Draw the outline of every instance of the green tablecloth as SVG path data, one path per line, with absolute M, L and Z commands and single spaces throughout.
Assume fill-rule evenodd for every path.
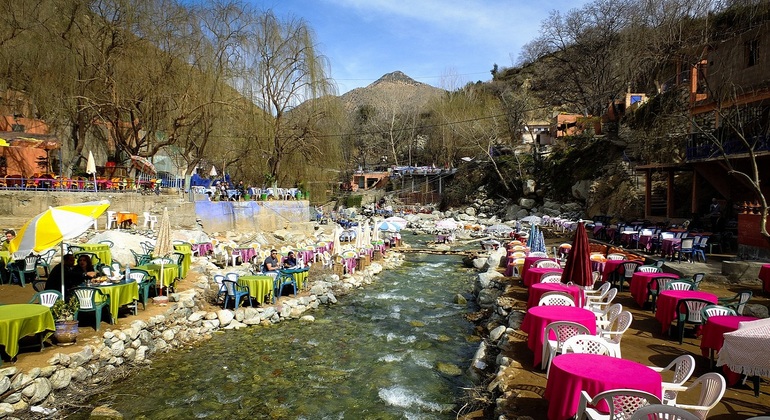
M 178 276 L 178 266 L 175 264 L 168 265 L 163 265 L 163 286 L 167 287 L 173 285 L 175 280 Z M 147 271 L 150 275 L 155 277 L 158 285 L 161 281 L 161 265 L 157 264 L 147 264 L 145 265 L 136 266 L 135 268 L 140 269 Z
M 280 272 L 291 275 L 294 279 L 296 283 L 298 289 L 303 289 L 305 285 L 308 275 L 309 268 L 305 268 L 301 269 L 289 269 L 279 270 Z
M 38 333 L 45 332 L 46 337 L 55 331 L 55 324 L 50 309 L 46 306 L 35 304 L 10 304 L 0 306 L 0 345 L 5 346 L 5 352 L 12 358 L 16 356 L 19 350 L 18 343 L 20 338 Z
M 192 254 L 191 244 L 175 244 L 174 247 L 176 253 L 180 253 L 184 256 L 182 260 L 180 278 L 185 278 L 189 270 L 191 262 Z
M 273 286 L 273 277 L 269 276 L 253 275 L 251 276 L 243 276 L 239 277 L 238 284 L 240 285 L 249 287 L 249 293 L 251 297 L 256 299 L 261 304 L 266 302 L 264 300 L 267 295 L 267 302 L 270 302 L 272 298 Z
M 109 245 L 103 244 L 90 244 L 89 243 L 76 245 L 82 247 L 84 252 L 88 252 L 96 254 L 100 259 L 102 264 L 110 265 L 112 262 L 111 250 Z M 76 258 L 79 253 L 75 253 Z
M 109 295 L 110 301 L 110 314 L 114 322 L 117 322 L 119 308 L 124 305 L 132 304 L 136 300 L 139 298 L 138 291 L 138 284 L 134 281 L 127 283 L 121 283 L 108 286 L 97 286 L 105 295 Z

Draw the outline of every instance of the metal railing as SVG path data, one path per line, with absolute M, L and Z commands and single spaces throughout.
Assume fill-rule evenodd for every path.
M 710 137 L 703 134 L 692 134 L 687 142 L 686 153 L 686 161 L 705 160 L 728 156 L 745 154 L 752 150 L 755 152 L 766 152 L 770 151 L 770 142 L 767 136 L 763 135 L 754 136 L 747 139 L 749 144 L 744 143 L 741 139 L 735 137 L 727 139 L 721 142 L 724 153 Z

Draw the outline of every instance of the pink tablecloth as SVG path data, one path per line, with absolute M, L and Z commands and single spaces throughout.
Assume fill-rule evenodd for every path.
M 667 239 L 663 239 L 661 243 L 661 253 L 664 258 L 668 256 L 674 257 L 674 251 L 675 247 L 681 243 L 681 239 L 677 238 L 671 238 Z
M 535 261 L 537 261 L 541 259 L 543 259 L 543 257 L 525 257 L 525 259 L 523 267 L 520 274 L 521 274 L 522 278 L 524 278 L 527 272 Z
M 724 341 L 723 334 L 737 330 L 740 322 L 751 321 L 757 320 L 758 318 L 747 316 L 731 316 L 714 316 L 709 318 L 707 322 L 703 325 L 701 332 L 702 334 L 700 346 L 703 357 L 709 357 L 710 350 L 717 352 L 721 349 Z
M 770 264 L 764 264 L 760 269 L 758 277 L 763 283 L 763 291 L 770 294 Z
M 199 256 L 205 256 L 212 252 L 213 252 L 213 245 L 210 241 L 205 243 L 197 243 L 191 244 L 191 249 L 193 253 Z
M 302 250 L 298 251 L 298 256 L 302 258 L 303 262 L 307 263 L 309 262 L 313 262 L 315 257 L 315 253 L 313 250 L 309 250 L 305 249 L 306 250 Z
M 633 361 L 601 355 L 585 354 L 566 354 L 554 357 L 550 370 L 545 393 L 545 398 L 549 400 L 548 419 L 553 420 L 562 420 L 572 418 L 576 413 L 579 405 L 580 393 L 584 390 L 592 397 L 602 392 L 614 389 L 632 389 L 648 392 L 660 398 L 662 391 L 662 376 L 645 365 Z
M 540 299 L 544 293 L 551 292 L 564 292 L 568 293 L 572 296 L 578 307 L 582 307 L 583 296 L 583 292 L 581 288 L 577 286 L 570 286 L 560 283 L 538 283 L 532 285 L 529 289 L 527 308 L 530 308 L 538 305 Z
M 561 306 L 536 306 L 529 309 L 522 322 L 521 329 L 528 334 L 528 348 L 534 352 L 533 366 L 538 366 L 542 361 L 542 348 L 544 340 L 543 336 L 545 327 L 549 324 L 556 321 L 570 321 L 579 323 L 587 327 L 591 334 L 595 334 L 596 330 L 596 321 L 595 314 L 588 310 L 582 308 Z
M 631 280 L 630 291 L 631 295 L 641 308 L 647 301 L 648 295 L 648 284 L 653 278 L 662 277 L 679 278 L 678 275 L 671 273 L 659 273 L 635 272 Z M 654 289 L 658 286 L 654 283 L 653 288 Z
M 238 248 L 233 249 L 233 254 L 240 256 L 242 262 L 251 262 L 252 258 L 254 258 L 257 254 L 256 248 L 248 247 Z
M 653 238 L 652 235 L 641 235 L 639 236 L 639 240 L 638 242 L 639 248 L 644 249 L 649 252 L 651 250 L 653 242 Z
M 561 273 L 564 269 L 550 268 L 530 268 L 527 272 L 523 277 L 524 285 L 528 287 L 534 284 L 540 283 L 540 280 L 543 274 L 552 272 L 557 273 Z
M 657 320 L 661 323 L 661 332 L 664 333 L 669 330 L 670 324 L 676 317 L 676 311 L 679 300 L 684 299 L 700 299 L 709 301 L 716 304 L 718 300 L 717 296 L 711 293 L 699 291 L 690 291 L 666 290 L 659 293 L 657 300 L 657 311 L 655 315 Z
M 603 276 L 602 277 L 603 281 L 609 281 L 611 274 L 616 270 L 618 266 L 629 261 L 625 260 L 607 260 L 604 264 Z

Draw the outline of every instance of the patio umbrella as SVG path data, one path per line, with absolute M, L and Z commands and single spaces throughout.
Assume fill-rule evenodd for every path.
M 158 229 L 158 233 L 153 253 L 158 257 L 161 257 L 160 283 L 159 287 L 162 295 L 164 269 L 164 258 L 165 258 L 174 251 L 171 237 L 170 224 L 170 220 L 167 207 L 164 208 Z
M 527 216 L 521 219 L 520 221 L 529 223 L 533 225 L 538 225 L 542 223 L 542 218 L 537 216 L 531 215 L 532 216 Z
M 408 221 L 405 219 L 400 217 L 394 216 L 385 219 L 385 221 L 398 226 L 398 230 L 400 230 L 406 228 Z
M 215 166 L 212 166 L 211 170 L 209 175 L 212 177 L 216 177 L 218 175 L 216 170 Z
M 367 219 L 364 223 L 362 227 L 362 236 L 361 240 L 362 246 L 366 247 L 370 246 L 372 241 L 371 234 L 371 229 L 369 224 L 369 220 Z
M 353 229 L 355 237 L 355 245 L 356 249 L 360 249 L 363 245 L 362 236 L 362 230 L 361 226 L 357 224 Z
M 398 225 L 385 220 L 380 223 L 378 227 L 378 230 L 382 231 L 393 232 L 397 232 L 401 230 L 401 227 Z
M 449 219 L 444 219 L 437 222 L 436 224 L 436 228 L 439 229 L 443 229 L 452 230 L 457 229 L 458 225 L 456 221 L 451 218 L 447 218 Z
M 140 171 L 140 172 L 153 175 L 157 173 L 156 169 L 153 163 L 149 160 L 147 158 L 136 155 L 131 156 L 132 165 Z
M 91 227 L 96 219 L 106 211 L 110 204 L 106 199 L 101 201 L 89 202 L 52 207 L 25 223 L 16 236 L 9 244 L 9 250 L 22 259 L 32 252 L 39 252 L 60 245 L 62 257 L 64 254 L 63 241 L 75 238 Z M 64 270 L 61 270 L 62 274 L 61 284 L 62 288 L 62 294 L 64 294 Z
M 533 246 L 531 247 L 531 251 L 540 252 L 546 252 L 546 247 L 544 237 L 542 231 L 538 228 L 536 228 L 536 234 L 535 238 L 533 242 Z
M 343 230 L 341 226 L 336 226 L 334 230 L 332 247 L 332 251 L 338 255 L 341 251 L 340 237 L 341 235 Z
M 507 225 L 501 224 L 495 224 L 490 226 L 486 229 L 487 233 L 494 235 L 506 235 L 513 231 L 513 228 Z
M 587 235 L 584 223 L 580 222 L 577 228 L 562 276 L 562 282 L 571 282 L 581 286 L 585 286 L 591 283 L 592 275 L 591 270 L 589 241 Z
M 91 151 L 89 151 L 89 153 L 86 168 L 86 173 L 88 174 L 92 174 L 94 178 L 94 188 L 95 192 L 97 192 L 96 171 L 97 173 L 96 168 L 95 161 L 93 155 Z

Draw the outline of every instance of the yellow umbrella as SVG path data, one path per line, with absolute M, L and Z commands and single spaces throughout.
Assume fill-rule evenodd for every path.
M 58 245 L 62 245 L 62 256 L 63 254 L 63 241 L 74 238 L 80 235 L 93 225 L 95 219 L 102 215 L 111 204 L 108 200 L 97 201 L 52 207 L 36 216 L 25 224 L 18 232 L 17 236 L 9 243 L 9 251 L 16 254 L 15 257 L 23 258 L 32 252 L 40 252 Z M 63 276 L 64 270 L 62 270 L 62 294 L 64 289 Z

